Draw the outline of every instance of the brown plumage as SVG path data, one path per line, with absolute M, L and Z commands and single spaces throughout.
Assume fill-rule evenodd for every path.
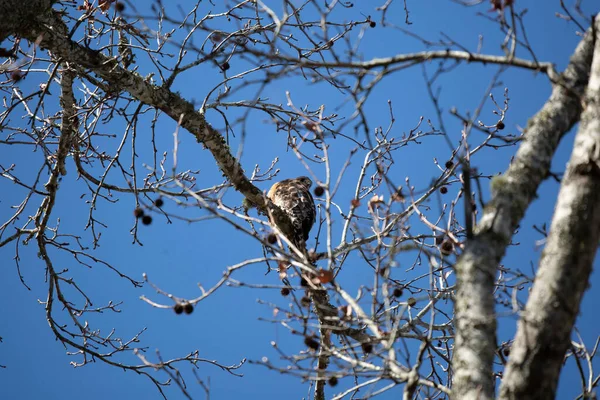
M 293 235 L 288 238 L 295 246 L 302 250 L 306 248 L 306 242 L 308 239 L 310 231 L 316 219 L 316 209 L 314 201 L 310 191 L 313 182 L 307 176 L 303 176 L 293 179 L 287 179 L 274 184 L 269 191 L 267 195 L 271 201 L 285 212 L 290 219 L 293 226 Z

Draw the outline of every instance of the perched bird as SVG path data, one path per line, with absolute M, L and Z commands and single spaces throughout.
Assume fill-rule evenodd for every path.
M 316 219 L 316 209 L 314 201 L 310 191 L 312 184 L 311 178 L 304 176 L 293 179 L 288 179 L 275 183 L 270 189 L 267 196 L 272 202 L 288 215 L 292 224 L 293 233 L 287 237 L 299 250 L 306 250 L 306 242 L 309 236 L 309 233 Z M 287 230 L 282 229 L 283 233 Z

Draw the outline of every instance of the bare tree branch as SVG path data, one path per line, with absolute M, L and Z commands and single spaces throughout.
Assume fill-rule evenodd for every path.
M 595 34 L 593 60 L 580 123 L 573 150 L 561 187 L 545 249 L 539 262 L 539 267 L 527 305 L 521 316 L 500 390 L 500 399 L 555 399 L 558 376 L 563 365 L 565 353 L 570 346 L 570 335 L 576 319 L 584 292 L 587 288 L 594 258 L 600 241 L 600 144 L 600 15 L 597 15 L 591 37 Z M 587 388 L 583 394 L 593 396 Z
M 371 398 L 389 392 L 407 399 L 493 399 L 498 379 L 503 378 L 502 394 L 507 399 L 554 396 L 562 359 L 569 357 L 581 383 L 581 397 L 592 397 L 600 380 L 594 370 L 600 339 L 590 348 L 573 327 L 598 240 L 598 196 L 592 191 L 600 176 L 598 141 L 600 61 L 597 39 L 588 31 L 562 74 L 555 71 L 556 53 L 547 61 L 537 56 L 526 32 L 524 1 L 445 0 L 461 11 L 472 6 L 489 29 L 470 44 L 456 42 L 456 32 L 418 34 L 434 10 L 411 10 L 416 1 L 386 0 L 379 6 L 364 1 L 368 16 L 348 1 L 284 0 L 280 2 L 245 0 L 143 3 L 111 0 L 0 0 L 0 88 L 0 192 L 10 194 L 0 202 L 0 249 L 13 248 L 17 275 L 33 301 L 41 300 L 50 331 L 78 367 L 97 361 L 147 377 L 165 399 L 172 390 L 189 399 L 197 394 L 184 377 L 190 376 L 209 397 L 211 382 L 198 374 L 199 363 L 213 365 L 237 377 L 246 360 L 232 366 L 200 357 L 197 349 L 167 360 L 168 347 L 151 356 L 140 338 L 147 328 L 136 326 L 128 340 L 121 340 L 121 326 L 105 328 L 103 312 L 121 313 L 120 305 L 133 300 L 147 313 L 198 314 L 219 301 L 240 309 L 244 301 L 214 295 L 243 288 L 281 294 L 257 299 L 269 311 L 257 319 L 276 327 L 271 346 L 275 359 L 265 356 L 248 362 L 308 383 L 309 398 Z M 191 261 L 177 258 L 178 265 L 203 260 L 196 287 L 187 278 L 172 290 L 159 276 L 155 246 L 147 246 L 142 281 L 125 275 L 130 259 L 124 253 L 163 233 L 160 223 L 211 230 L 210 221 L 218 225 L 198 242 L 197 234 L 168 238 L 209 248 Z M 583 118 L 549 235 L 544 221 L 530 229 L 524 214 L 546 177 L 560 178 L 561 172 L 548 169 L 561 138 Z M 523 131 L 518 123 L 528 117 L 509 99 L 517 69 L 552 85 L 552 95 Z M 289 202 L 281 209 L 270 202 L 259 187 L 300 167 L 317 186 L 303 194 L 309 214 Z M 547 244 L 536 280 L 517 265 L 499 265 L 508 247 L 519 246 L 514 234 L 525 230 Z M 445 92 L 446 85 L 457 77 L 478 88 L 490 64 L 497 65 L 472 110 L 465 106 L 468 92 Z M 496 309 L 521 317 L 518 336 L 496 339 Z M 589 24 L 578 1 L 572 7 L 561 2 L 563 20 L 575 31 Z M 96 289 L 97 266 L 109 269 L 109 279 L 125 279 L 127 293 Z M 310 216 L 300 248 L 294 245 L 290 216 Z M 422 47 L 402 54 L 393 46 L 372 46 L 400 35 Z M 399 90 L 397 76 L 421 78 L 410 67 L 421 65 L 425 87 Z M 503 176 L 495 176 L 497 164 L 488 162 L 496 150 L 512 162 Z M 21 270 L 21 256 L 38 257 L 42 268 Z M 237 245 L 238 237 L 244 242 L 236 251 L 213 252 L 212 243 Z M 245 334 L 228 344 L 243 354 Z M 106 242 L 128 231 L 132 242 Z M 262 267 L 270 275 L 244 273 Z M 174 126 L 171 138 L 164 126 Z
M 492 367 L 496 345 L 496 322 L 493 293 L 496 269 L 516 228 L 536 194 L 539 185 L 548 175 L 551 161 L 561 138 L 579 120 L 581 111 L 581 101 L 588 79 L 593 50 L 593 36 L 589 29 L 572 56 L 570 64 L 554 87 L 550 98 L 542 108 L 529 122 L 525 132 L 525 138 L 509 168 L 503 175 L 492 180 L 492 199 L 487 205 L 479 222 L 473 239 L 468 241 L 464 252 L 456 264 L 457 278 L 457 288 L 455 306 L 457 335 L 455 352 L 453 357 L 454 371 L 453 399 L 494 399 L 493 372 Z

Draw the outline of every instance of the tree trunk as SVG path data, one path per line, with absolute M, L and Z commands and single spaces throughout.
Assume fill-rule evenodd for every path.
M 525 309 L 521 316 L 516 337 L 510 352 L 510 357 L 501 386 L 500 400 L 555 399 L 556 389 L 565 354 L 570 345 L 570 335 L 579 311 L 580 304 L 592 270 L 592 265 L 600 238 L 600 149 L 600 19 L 596 19 L 594 56 L 585 101 L 585 107 L 571 157 L 561 187 L 550 231 L 531 293 Z

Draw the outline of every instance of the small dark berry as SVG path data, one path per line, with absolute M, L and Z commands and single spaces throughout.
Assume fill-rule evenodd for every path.
M 415 306 L 417 301 L 416 300 L 414 297 L 410 297 L 407 301 L 407 303 L 410 307 L 414 307 Z
M 277 243 L 277 236 L 275 234 L 271 233 L 267 236 L 267 241 L 269 244 L 273 244 Z
M 502 10 L 502 4 L 501 0 L 491 0 L 492 6 L 492 10 Z
M 454 163 L 450 160 L 448 160 L 445 164 L 446 169 L 449 169 L 453 167 L 454 165 Z
M 290 289 L 286 287 L 285 287 L 281 289 L 281 295 L 284 296 L 288 296 L 290 293 Z
M 444 240 L 441 245 L 440 250 L 441 254 L 445 256 L 447 256 L 451 254 L 453 252 L 454 248 L 452 241 L 448 240 Z
M 442 186 L 440 189 L 440 193 L 442 194 L 446 194 L 448 192 L 448 188 L 446 186 Z
M 144 216 L 144 210 L 138 207 L 134 209 L 134 215 L 136 218 L 140 218 Z
M 314 194 L 317 196 L 322 196 L 324 193 L 324 188 L 321 186 L 317 186 L 314 190 Z
M 142 218 L 142 223 L 145 225 L 150 225 L 152 222 L 152 217 L 149 215 L 143 215 Z
M 186 314 L 190 314 L 192 313 L 194 309 L 192 304 L 188 303 L 185 303 L 183 307 Z
M 115 5 L 115 7 L 118 12 L 122 12 L 125 8 L 125 5 L 121 2 L 117 2 Z
M 182 304 L 178 303 L 173 307 L 175 313 L 177 314 L 181 314 L 184 310 L 184 308 Z
M 371 353 L 373 350 L 373 345 L 370 343 L 362 343 L 362 345 L 361 346 L 364 353 L 367 354 Z
M 399 287 L 396 287 L 393 291 L 393 296 L 397 298 L 402 296 L 403 292 L 403 289 Z
M 503 130 L 505 127 L 505 125 L 503 121 L 498 121 L 497 125 L 496 123 L 496 128 L 499 130 Z
M 224 71 L 228 71 L 226 70 L 230 69 L 230 65 L 226 60 L 222 65 L 221 63 L 221 69 Z
M 503 352 L 504 356 L 508 357 L 510 354 L 510 349 L 511 348 L 507 347 L 503 349 Z
M 375 21 L 371 21 L 369 24 L 369 25 L 371 28 L 375 28 L 377 24 L 376 23 Z
M 164 205 L 164 201 L 163 199 L 159 197 L 160 198 L 158 198 L 154 201 L 154 205 L 159 208 L 163 206 Z
M 329 378 L 328 382 L 329 386 L 334 387 L 338 384 L 338 378 L 334 376 L 333 376 Z
M 17 82 L 21 81 L 22 80 L 24 76 L 22 72 L 23 71 L 17 70 L 10 72 L 10 77 L 12 81 Z
M 300 284 L 300 286 L 305 287 L 309 286 L 308 285 L 308 283 L 304 277 L 301 277 Z
M 319 343 L 312 337 L 305 337 L 304 342 L 306 346 L 313 350 L 318 350 L 319 346 Z

